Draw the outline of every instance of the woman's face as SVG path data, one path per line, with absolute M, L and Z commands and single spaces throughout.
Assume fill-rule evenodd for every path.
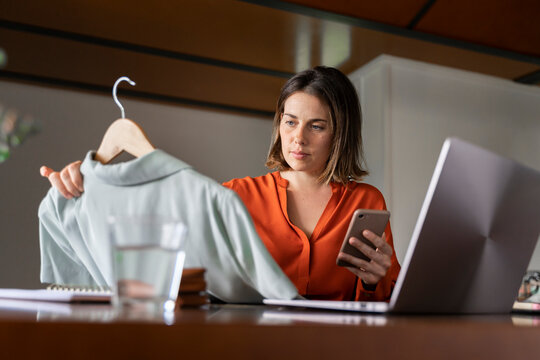
M 332 139 L 331 120 L 329 107 L 315 96 L 302 92 L 295 92 L 286 99 L 284 106 L 284 110 L 281 116 L 280 129 L 280 133 L 283 157 L 293 170 L 305 172 L 316 176 L 320 175 L 324 169 L 329 157 Z

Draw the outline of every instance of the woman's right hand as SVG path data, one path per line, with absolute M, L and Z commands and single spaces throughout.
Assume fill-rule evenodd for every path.
M 41 176 L 48 178 L 52 186 L 56 188 L 65 198 L 70 199 L 74 197 L 79 197 L 84 190 L 83 185 L 83 178 L 80 171 L 81 161 L 76 161 L 66 165 L 59 173 L 46 166 L 42 166 L 40 169 Z

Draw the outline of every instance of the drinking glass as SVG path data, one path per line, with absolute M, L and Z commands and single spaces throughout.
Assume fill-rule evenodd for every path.
M 173 311 L 178 294 L 185 257 L 186 226 L 180 220 L 163 217 L 146 215 L 148 216 L 110 216 L 108 220 L 110 243 L 111 243 L 115 293 L 115 303 L 121 307 L 146 303 L 152 303 L 152 306 L 167 311 Z

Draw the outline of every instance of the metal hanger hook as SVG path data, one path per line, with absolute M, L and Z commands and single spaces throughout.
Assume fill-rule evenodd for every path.
M 125 118 L 125 115 L 124 108 L 119 101 L 117 97 L 117 88 L 120 82 L 125 81 L 127 81 L 130 85 L 134 86 L 137 84 L 126 76 L 122 76 L 116 80 L 115 85 L 114 83 L 112 94 L 113 92 L 113 99 L 120 109 L 122 118 Z

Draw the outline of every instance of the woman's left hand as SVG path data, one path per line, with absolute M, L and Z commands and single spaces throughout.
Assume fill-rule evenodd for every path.
M 376 249 L 372 248 L 355 237 L 349 238 L 349 243 L 372 260 L 370 262 L 342 252 L 339 253 L 338 258 L 349 263 L 354 266 L 346 267 L 366 284 L 371 285 L 376 285 L 386 274 L 391 265 L 391 258 L 393 251 L 391 247 L 386 241 L 386 236 L 384 232 L 381 238 L 369 230 L 365 230 L 362 234 L 364 237 L 375 245 Z

